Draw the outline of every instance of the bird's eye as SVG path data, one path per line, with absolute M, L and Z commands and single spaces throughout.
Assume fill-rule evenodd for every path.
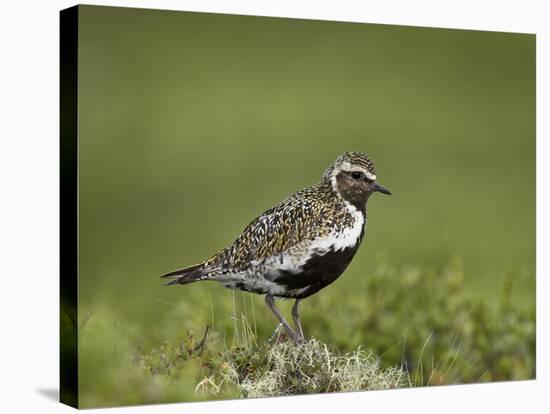
M 357 180 L 362 178 L 363 174 L 360 172 L 359 172 L 356 171 L 351 173 L 352 178 L 356 179 Z

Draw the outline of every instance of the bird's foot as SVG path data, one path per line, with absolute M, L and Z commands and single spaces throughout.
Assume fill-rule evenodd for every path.
M 301 344 L 306 342 L 305 338 L 297 332 L 293 330 L 285 329 L 286 336 L 295 343 L 297 344 Z M 280 333 L 281 329 L 284 325 L 281 323 L 279 323 L 273 333 L 268 340 L 268 342 L 271 342 L 276 341 L 280 337 Z
M 301 345 L 299 344 L 304 344 L 306 341 L 304 337 L 298 335 L 295 337 L 291 338 L 296 344 Z
M 287 334 L 290 339 L 297 345 L 302 344 L 306 342 L 304 336 L 299 333 L 299 332 L 292 330 L 287 329 Z

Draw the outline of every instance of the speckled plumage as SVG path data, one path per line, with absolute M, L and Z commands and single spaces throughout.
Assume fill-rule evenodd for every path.
M 347 209 L 344 200 L 336 196 L 331 186 L 325 182 L 299 191 L 281 203 L 265 212 L 248 225 L 236 241 L 229 247 L 223 250 L 206 262 L 206 266 L 218 266 L 235 270 L 244 270 L 253 262 L 264 260 L 287 251 L 299 245 L 310 243 L 319 238 L 328 236 L 331 232 L 351 226 L 355 223 L 355 218 Z
M 208 280 L 217 281 L 228 287 L 267 295 L 268 299 L 274 297 L 304 298 L 313 294 L 334 281 L 341 275 L 354 256 L 363 238 L 367 221 L 366 206 L 367 199 L 375 191 L 391 194 L 376 182 L 376 173 L 374 164 L 367 155 L 359 152 L 348 152 L 337 158 L 327 169 L 319 183 L 299 191 L 253 220 L 233 243 L 204 262 L 190 267 L 174 271 L 162 276 L 171 279 L 167 284 L 186 284 L 197 281 Z M 268 306 L 274 306 L 268 301 Z

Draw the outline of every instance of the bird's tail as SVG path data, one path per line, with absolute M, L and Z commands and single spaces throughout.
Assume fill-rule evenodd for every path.
M 160 276 L 160 278 L 171 279 L 164 284 L 165 286 L 177 284 L 186 284 L 198 281 L 203 279 L 204 273 L 204 263 L 200 263 L 189 267 L 176 270 Z

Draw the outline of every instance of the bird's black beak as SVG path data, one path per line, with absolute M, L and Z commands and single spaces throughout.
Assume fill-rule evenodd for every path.
M 393 194 L 389 191 L 389 190 L 378 183 L 374 181 L 373 186 L 373 191 L 376 192 L 380 192 L 384 194 L 391 195 Z

